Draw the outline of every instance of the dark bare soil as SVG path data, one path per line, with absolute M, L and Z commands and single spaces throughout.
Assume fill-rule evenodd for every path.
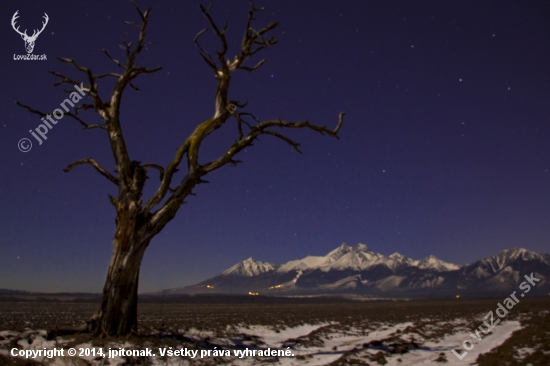
M 205 304 L 141 303 L 138 309 L 140 328 L 139 338 L 147 342 L 152 342 L 155 334 L 181 334 L 191 329 L 202 331 L 215 337 L 224 335 L 233 328 L 260 325 L 283 329 L 305 324 L 337 323 L 340 330 L 374 328 L 378 325 L 413 322 L 402 334 L 417 336 L 425 340 L 441 338 L 456 331 L 457 324 L 456 319 L 461 319 L 460 326 L 464 329 L 476 329 L 482 321 L 484 315 L 495 308 L 500 299 L 479 300 L 425 301 L 383 301 L 311 303 L 235 303 L 225 304 L 209 303 Z M 550 297 L 525 299 L 511 309 L 505 320 L 519 320 L 523 327 L 498 348 L 481 356 L 477 361 L 479 365 L 550 365 Z M 85 321 L 98 307 L 96 303 L 49 302 L 0 302 L 0 330 L 48 329 L 61 325 L 77 325 Z M 382 340 L 375 346 L 382 350 L 379 356 L 370 359 L 370 364 L 384 364 L 383 355 L 389 352 L 405 352 L 418 346 L 413 343 L 407 344 L 398 344 L 399 335 L 392 339 Z M 314 345 L 326 336 L 323 328 L 297 341 Z M 358 350 L 348 352 L 339 364 L 347 364 Z M 445 357 L 441 356 L 439 362 L 445 363 Z M 91 340 L 94 344 L 100 340 Z M 332 328 L 326 327 L 327 333 Z
M 453 319 L 458 317 L 469 319 L 475 324 L 479 323 L 479 315 L 495 308 L 495 304 L 502 299 L 477 300 L 425 301 L 377 301 L 305 304 L 249 304 L 177 304 L 143 303 L 139 305 L 138 314 L 140 325 L 145 328 L 153 327 L 174 328 L 192 328 L 210 330 L 225 329 L 227 325 L 245 324 L 250 325 L 282 325 L 289 327 L 304 324 L 310 324 L 326 322 L 338 322 L 343 325 L 352 326 L 365 321 L 398 323 L 412 321 L 421 326 L 421 320 L 427 318 Z M 0 302 L 0 330 L 48 329 L 60 325 L 77 325 L 85 321 L 98 307 L 98 303 L 36 302 Z M 511 320 L 524 313 L 536 313 L 541 310 L 550 309 L 550 298 L 524 299 L 512 309 L 506 319 Z

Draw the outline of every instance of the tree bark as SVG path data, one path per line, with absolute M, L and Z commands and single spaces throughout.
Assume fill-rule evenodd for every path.
M 129 243 L 129 245 L 121 245 L 122 243 L 115 238 L 114 243 L 114 249 L 106 280 L 104 287 L 100 310 L 95 313 L 89 321 L 89 328 L 94 335 L 102 337 L 117 336 L 121 336 L 137 332 L 137 309 L 139 274 L 142 260 L 146 249 L 149 243 Z
M 117 211 L 116 222 L 116 228 L 113 243 L 113 252 L 104 287 L 101 306 L 99 311 L 95 313 L 89 321 L 89 327 L 94 335 L 104 337 L 126 335 L 137 331 L 137 312 L 139 273 L 142 260 L 145 252 L 153 236 L 147 229 L 149 222 L 143 218 L 140 211 L 142 190 L 146 177 L 144 169 L 132 163 L 133 178 L 128 190 L 121 193 L 118 199 L 112 199 Z

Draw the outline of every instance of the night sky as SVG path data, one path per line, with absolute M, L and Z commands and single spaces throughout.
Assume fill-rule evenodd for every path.
M 332 1 L 258 0 L 255 5 L 267 7 L 255 23 L 258 29 L 277 19 L 281 25 L 272 32 L 280 42 L 257 56 L 268 60 L 256 73 L 236 72 L 229 98 L 250 101 L 246 109 L 262 120 L 276 118 L 334 126 L 340 111 L 348 112 L 338 140 L 309 131 L 290 131 L 288 135 L 301 142 L 302 156 L 278 139 L 266 135 L 237 157 L 245 163 L 213 172 L 181 208 L 175 219 L 152 241 L 141 268 L 140 292 L 196 284 L 249 257 L 280 263 L 310 255 L 324 255 L 342 243 L 366 243 L 373 251 L 388 255 L 396 252 L 417 259 L 430 255 L 462 265 L 516 246 L 548 254 L 550 243 L 550 1 Z M 127 32 L 129 41 L 136 40 L 137 28 L 123 24 L 124 20 L 139 21 L 138 15 L 128 1 L 34 1 L 3 3 L 2 18 L 0 156 L 0 287 L 33 291 L 101 292 L 111 254 L 115 212 L 106 195 L 117 195 L 117 188 L 87 164 L 65 174 L 62 169 L 77 159 L 92 157 L 112 171 L 114 166 L 105 130 L 84 131 L 76 121 L 66 116 L 49 131 L 41 146 L 28 132 L 41 124 L 40 117 L 16 106 L 15 100 L 49 112 L 66 98 L 50 68 L 85 81 L 74 68 L 55 59 L 59 56 L 71 58 L 99 73 L 117 70 L 100 49 L 107 48 L 116 59 L 125 57 L 118 47 Z M 128 88 L 124 96 L 121 121 L 132 160 L 167 165 L 182 142 L 197 124 L 213 116 L 215 77 L 200 57 L 192 38 L 209 24 L 199 10 L 200 1 L 137 1 L 141 8 L 152 7 L 147 39 L 158 42 L 143 52 L 137 64 L 164 68 L 155 75 L 140 76 L 135 83 L 141 93 Z M 233 50 L 239 47 L 247 15 L 248 1 L 216 1 L 212 13 L 220 26 L 229 21 L 228 39 Z M 47 61 L 15 61 L 13 56 L 26 54 L 23 41 L 9 23 L 18 9 L 20 30 L 39 28 L 45 11 L 50 21 L 36 41 L 33 55 L 47 54 Z M 236 123 L 229 123 L 211 135 L 201 150 L 200 163 L 220 155 L 237 137 Z M 22 137 L 33 141 L 32 150 L 23 154 L 17 147 Z M 218 48 L 217 39 L 209 32 L 203 43 L 210 51 Z M 146 193 L 157 187 L 158 175 L 151 171 Z M 102 97 L 108 97 L 113 80 L 100 84 Z M 99 122 L 94 112 L 86 112 L 90 123 Z

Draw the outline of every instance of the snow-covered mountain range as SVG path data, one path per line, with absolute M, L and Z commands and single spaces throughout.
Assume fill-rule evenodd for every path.
M 550 273 L 550 255 L 532 252 L 522 248 L 505 250 L 496 255 L 462 266 L 446 262 L 430 256 L 420 260 L 415 260 L 397 253 L 387 256 L 369 250 L 368 246 L 364 244 L 353 246 L 344 243 L 324 256 L 310 256 L 280 264 L 258 261 L 251 257 L 227 269 L 216 276 L 196 285 L 162 291 L 165 294 L 186 294 L 210 292 L 221 293 L 241 293 L 256 292 L 267 295 L 288 294 L 323 294 L 340 293 L 408 295 L 443 295 L 451 293 L 477 293 L 513 291 L 524 280 L 524 276 L 533 273 L 539 281 L 536 286 L 537 293 L 548 292 Z
M 366 244 L 359 244 L 353 247 L 345 244 L 341 245 L 324 256 L 308 256 L 302 259 L 294 260 L 288 262 L 280 266 L 274 263 L 263 262 L 254 260 L 252 257 L 240 262 L 221 273 L 222 276 L 255 276 L 273 271 L 277 273 L 282 274 L 294 271 L 304 271 L 317 269 L 323 272 L 327 272 L 335 270 L 345 270 L 364 271 L 376 266 L 383 265 L 394 270 L 403 266 L 440 271 L 458 270 L 460 266 L 442 261 L 432 256 L 426 258 L 421 260 L 413 260 L 398 253 L 387 256 L 370 251 Z

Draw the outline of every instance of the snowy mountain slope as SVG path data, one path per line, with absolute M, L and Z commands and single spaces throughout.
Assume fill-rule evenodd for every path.
M 509 250 L 504 250 L 497 254 L 464 266 L 459 271 L 462 285 L 471 286 L 475 286 L 492 290 L 501 290 L 511 288 L 525 280 L 523 276 L 533 273 L 544 285 L 550 278 L 550 255 L 530 251 L 523 248 L 514 248 Z
M 324 256 L 309 256 L 302 259 L 290 261 L 280 266 L 276 271 L 280 273 L 284 273 L 296 270 L 308 270 L 319 269 L 325 272 L 333 270 L 353 270 L 357 271 L 366 270 L 375 266 L 382 265 L 394 270 L 400 267 L 417 267 L 423 269 L 432 269 L 438 271 L 446 271 L 460 269 L 458 265 L 445 262 L 431 256 L 421 260 L 413 260 L 398 253 L 387 256 L 369 250 L 368 246 L 364 244 L 358 244 L 353 247 L 344 243 Z
M 219 292 L 226 293 L 247 293 L 251 291 L 267 294 L 336 293 L 356 293 L 369 294 L 392 293 L 405 294 L 432 291 L 446 292 L 467 291 L 481 292 L 486 291 L 503 291 L 515 288 L 524 280 L 522 276 L 535 272 L 541 279 L 541 287 L 550 287 L 547 279 L 550 279 L 550 255 L 537 253 L 520 248 L 505 250 L 498 254 L 467 265 L 461 266 L 443 261 L 431 256 L 417 261 L 397 253 L 387 256 L 371 251 L 366 244 L 351 246 L 344 243 L 324 256 L 309 256 L 279 265 L 272 263 L 258 261 L 250 258 L 236 264 L 214 277 L 195 285 L 164 291 L 171 294 L 184 293 Z
M 224 271 L 219 275 L 226 276 L 244 276 L 249 277 L 256 276 L 260 274 L 273 271 L 277 269 L 277 265 L 272 263 L 257 261 L 250 257 L 243 261 L 238 263 Z
M 461 267 L 458 265 L 442 261 L 431 255 L 419 261 L 415 261 L 413 265 L 419 268 L 424 269 L 432 269 L 438 271 L 448 271 L 457 270 Z
M 521 248 L 515 248 L 508 250 L 504 250 L 498 254 L 489 257 L 476 262 L 471 265 L 482 268 L 487 274 L 493 274 L 498 272 L 509 266 L 523 262 L 538 262 L 542 264 L 550 265 L 550 255 L 546 254 L 537 253 Z

